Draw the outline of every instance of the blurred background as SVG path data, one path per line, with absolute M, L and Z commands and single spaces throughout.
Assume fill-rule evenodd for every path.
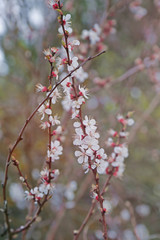
M 83 29 L 91 29 L 96 22 L 102 27 L 102 43 L 98 48 L 94 46 L 87 47 L 88 42 L 83 40 L 79 52 L 86 57 L 104 47 L 108 49 L 106 53 L 87 65 L 84 70 L 90 74 L 85 84 L 89 89 L 90 97 L 82 111 L 94 117 L 98 123 L 98 130 L 101 134 L 101 145 L 104 146 L 108 136 L 108 131 L 111 127 L 115 129 L 119 127 L 116 120 L 116 115 L 120 113 L 125 115 L 129 111 L 134 111 L 135 124 L 128 139 L 130 156 L 126 161 L 126 170 L 122 179 L 112 179 L 112 183 L 105 197 L 108 201 L 110 212 L 107 216 L 109 239 L 126 240 L 135 240 L 132 226 L 130 209 L 126 206 L 126 201 L 129 201 L 134 211 L 136 222 L 136 229 L 141 240 L 160 239 L 160 140 L 160 68 L 159 61 L 160 23 L 160 0 L 133 1 L 121 0 L 83 0 L 79 1 L 71 0 L 64 0 L 64 11 L 72 14 L 72 26 L 74 33 L 80 41 Z M 15 141 L 22 126 L 26 119 L 43 98 L 42 94 L 35 94 L 35 85 L 39 83 L 48 85 L 49 65 L 45 60 L 42 52 L 44 48 L 55 46 L 60 48 L 60 42 L 56 32 L 58 27 L 55 10 L 49 9 L 45 0 L 0 0 L 0 142 L 0 180 L 3 181 L 4 168 L 9 146 Z M 75 149 L 72 145 L 73 133 L 72 121 L 65 114 L 59 101 L 54 112 L 61 115 L 66 127 L 65 132 L 67 141 L 64 142 L 64 153 L 60 160 L 55 163 L 55 168 L 59 168 L 61 172 L 53 198 L 46 205 L 41 215 L 26 234 L 26 239 L 40 240 L 44 239 L 49 240 L 53 239 L 62 240 L 72 239 L 74 229 L 78 229 L 85 217 L 91 203 L 90 193 L 92 180 L 91 174 L 85 175 L 74 156 Z M 36 186 L 37 179 L 46 156 L 47 140 L 47 133 L 39 129 L 40 119 L 36 115 L 24 134 L 24 138 L 15 151 L 14 155 L 19 161 L 23 172 L 28 178 L 30 183 Z M 8 194 L 10 214 L 12 220 L 11 224 L 13 228 L 23 225 L 28 211 L 28 202 L 24 200 L 24 189 L 21 185 L 15 168 L 10 166 L 8 184 Z M 87 225 L 80 239 L 102 239 L 101 225 L 98 220 L 100 215 L 97 210 Z M 0 211 L 0 230 L 3 231 L 3 213 Z M 2 189 L 0 189 L 0 205 L 3 206 L 2 197 Z M 19 235 L 14 238 L 18 240 L 23 238 Z M 142 63 L 141 72 L 137 67 Z M 109 26 L 109 20 L 114 20 Z M 105 181 L 106 175 L 101 180 Z M 111 15 L 107 15 L 109 9 Z

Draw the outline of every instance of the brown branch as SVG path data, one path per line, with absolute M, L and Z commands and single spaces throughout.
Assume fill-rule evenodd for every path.
M 136 220 L 133 207 L 132 206 L 130 202 L 128 200 L 125 204 L 129 210 L 129 211 L 131 215 L 131 222 L 134 234 L 137 240 L 141 240 L 138 235 L 136 231 Z
M 26 177 L 23 175 L 19 165 L 19 162 L 15 159 L 13 158 L 12 160 L 13 164 L 17 169 L 20 177 L 22 177 L 23 181 L 21 181 L 25 184 L 29 191 L 31 190 L 31 187 L 28 182 Z
M 110 82 L 109 87 L 118 82 L 122 82 L 135 74 L 142 71 L 146 69 L 148 69 L 154 66 L 156 63 L 157 62 L 151 60 L 147 62 L 147 64 L 144 63 L 144 62 L 131 68 L 128 70 L 123 74 L 119 77 L 111 81 L 111 84 Z
M 92 204 L 84 220 L 79 229 L 80 230 L 74 230 L 74 240 L 77 240 L 79 237 L 84 228 L 88 222 L 94 211 L 94 209 L 96 204 L 96 200 L 94 200 L 96 199 L 92 200 Z
M 55 235 L 65 215 L 67 211 L 66 207 L 64 205 L 62 209 L 60 209 L 60 210 L 56 216 L 56 221 L 54 220 L 51 224 L 50 228 L 47 235 L 45 239 L 48 240 L 53 240 L 55 237 Z M 91 181 L 92 179 L 90 174 L 88 174 L 85 179 L 82 183 L 79 190 L 77 196 L 76 194 L 75 204 L 75 206 L 80 199 L 81 199 L 84 194 L 84 193 L 88 187 L 91 183 Z
M 51 150 L 51 143 L 52 137 L 51 133 L 52 129 L 51 122 L 50 125 L 48 129 L 48 146 L 50 152 Z M 50 87 L 52 87 L 52 77 L 53 79 L 52 75 L 52 72 L 54 68 L 52 63 L 50 63 L 50 72 L 49 79 Z M 49 172 L 49 183 L 51 180 L 51 165 L 52 159 L 50 156 L 48 161 L 45 162 L 48 164 Z M 51 106 L 51 103 L 52 101 L 50 97 L 49 102 L 49 109 L 53 108 Z M 48 119 L 49 121 L 49 117 L 48 115 Z
M 97 172 L 97 169 L 93 169 L 95 170 L 92 170 L 95 180 L 96 186 L 96 190 L 95 190 L 97 194 L 100 207 L 101 214 L 102 216 L 102 221 L 101 219 L 103 226 L 103 236 L 105 240 L 109 239 L 108 238 L 107 233 L 107 225 L 105 216 L 105 212 L 103 206 L 103 202 L 104 200 L 100 192 L 99 180 L 99 176 Z
M 20 227 L 13 231 L 12 230 L 12 235 L 14 235 L 18 233 L 22 232 L 26 230 L 31 226 L 33 222 L 35 222 L 40 213 L 41 213 L 42 209 L 42 208 L 47 201 L 48 200 L 48 196 L 46 196 L 42 203 L 41 203 L 37 209 L 36 213 L 35 214 L 32 218 L 32 219 L 27 222 L 24 226 L 20 226 Z
M 92 215 L 93 215 L 94 209 L 96 205 L 96 199 L 94 199 L 93 201 L 92 199 L 92 204 L 86 216 L 79 229 L 74 231 L 74 239 L 72 240 L 78 240 L 79 237 L 81 233 L 85 227 L 89 220 Z M 106 188 L 109 186 L 111 178 L 112 178 L 113 174 L 113 172 L 111 172 L 104 185 L 101 192 L 101 196 L 103 196 L 106 191 Z

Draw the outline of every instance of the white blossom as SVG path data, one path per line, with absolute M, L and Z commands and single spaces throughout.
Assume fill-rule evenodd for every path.
M 100 174 L 105 174 L 106 170 L 107 166 L 108 168 L 109 163 L 108 162 L 101 159 L 100 161 L 99 159 L 99 163 L 97 159 L 96 163 L 97 162 L 96 166 L 97 164 L 97 172 Z
M 40 128 L 44 130 L 45 130 L 45 129 L 50 127 L 50 123 L 46 121 L 44 123 L 43 121 L 40 125 Z M 51 116 L 50 115 L 50 117 L 51 117 Z
M 75 156 L 79 158 L 77 160 L 78 162 L 80 164 L 88 162 L 88 157 L 85 150 L 82 148 L 79 149 L 82 151 L 75 151 Z
M 71 21 L 71 15 L 69 14 L 65 15 L 67 16 L 63 15 L 63 22 L 65 30 L 66 31 L 70 34 L 72 33 L 71 23 L 70 19 Z M 58 30 L 60 34 L 63 34 L 63 30 L 62 26 L 61 27 L 60 26 Z
M 80 84 L 79 86 L 79 92 L 80 90 L 79 94 L 83 94 L 81 95 L 83 96 L 87 99 L 88 99 L 88 95 L 87 97 L 88 93 L 88 89 L 87 89 L 80 87 Z
M 38 110 L 38 112 L 41 116 L 42 114 L 41 120 L 43 120 L 45 116 L 45 114 L 50 115 L 52 114 L 52 110 L 48 108 L 48 105 L 44 105 L 44 103 Z
M 72 104 L 72 100 L 71 100 L 69 95 L 68 94 L 63 98 L 62 103 L 62 105 L 65 110 L 68 111 L 71 109 Z
M 42 183 L 44 184 L 40 184 L 39 189 L 39 191 L 43 194 L 47 195 L 48 193 L 53 191 L 54 185 L 51 183 Z
M 81 66 L 79 69 L 75 71 L 72 75 L 76 77 L 79 81 L 79 82 L 83 83 L 88 77 L 88 73 L 84 72 L 83 68 Z
M 30 200 L 34 198 L 34 197 L 30 192 L 26 190 L 25 193 L 25 198 L 26 200 Z
M 58 116 L 57 115 L 53 116 L 55 117 L 49 116 L 49 120 L 52 125 L 52 126 L 57 125 L 61 124 L 60 123 L 59 119 L 58 121 Z
M 91 45 L 95 45 L 96 43 L 100 41 L 101 28 L 100 27 L 98 24 L 95 24 L 93 28 L 89 30 L 86 30 L 86 29 L 82 31 L 82 36 L 81 34 L 82 39 L 87 39 L 88 37 L 89 41 L 90 39 Z
M 82 146 L 84 149 L 90 149 L 95 150 L 95 151 L 99 149 L 98 140 L 89 136 L 87 136 L 83 139 Z
M 48 157 L 51 157 L 53 162 L 54 162 L 54 161 L 59 159 L 59 155 L 63 155 L 62 154 L 63 147 L 61 146 L 59 141 L 57 140 L 53 141 L 55 142 L 51 142 L 51 150 L 48 150 Z
M 62 97 L 61 96 L 57 88 L 55 88 L 55 89 L 50 96 L 50 97 L 52 100 L 52 104 L 55 104 L 58 98 Z M 50 94 L 48 91 L 47 96 Z M 54 85 L 53 88 L 55 87 Z

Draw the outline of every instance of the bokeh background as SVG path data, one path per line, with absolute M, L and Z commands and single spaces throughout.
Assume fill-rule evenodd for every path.
M 130 155 L 126 162 L 126 170 L 122 179 L 112 179 L 112 183 L 105 197 L 108 201 L 110 212 L 107 216 L 109 239 L 126 240 L 135 240 L 129 210 L 126 205 L 126 201 L 130 202 L 136 218 L 136 228 L 141 240 L 160 239 L 160 131 L 160 71 L 159 60 L 154 65 L 134 74 L 120 82 L 116 80 L 130 69 L 135 67 L 135 59 L 141 58 L 147 66 L 148 61 L 155 59 L 153 55 L 160 41 L 160 1 L 147 0 L 141 1 L 139 12 L 134 12 L 129 3 L 136 1 L 116 0 L 83 0 L 79 1 L 71 0 L 64 0 L 64 8 L 66 13 L 70 12 L 72 16 L 72 28 L 80 40 L 82 30 L 92 28 L 95 23 L 102 24 L 102 28 L 106 23 L 105 19 L 108 3 L 110 3 L 109 8 L 120 3 L 113 15 L 108 19 L 115 19 L 116 23 L 112 32 L 106 35 L 103 42 L 108 48 L 106 53 L 84 68 L 90 75 L 85 84 L 90 90 L 90 96 L 83 110 L 88 114 L 96 119 L 98 123 L 98 129 L 101 134 L 102 147 L 107 139 L 109 128 L 119 128 L 115 116 L 120 113 L 125 115 L 128 111 L 134 111 L 135 126 L 131 130 L 131 135 L 129 139 L 129 149 Z M 49 70 L 49 66 L 45 60 L 42 51 L 49 46 L 61 46 L 57 33 L 58 26 L 56 16 L 56 12 L 48 8 L 45 0 L 0 0 L 0 142 L 0 180 L 3 180 L 5 162 L 7 157 L 9 147 L 16 139 L 19 131 L 26 119 L 44 97 L 35 93 L 35 86 L 38 82 L 47 86 Z M 72 121 L 65 115 L 59 101 L 54 112 L 61 115 L 66 127 L 66 140 L 64 146 L 64 153 L 60 161 L 55 163 L 55 167 L 59 168 L 61 172 L 53 198 L 46 205 L 41 215 L 26 235 L 26 239 L 32 240 L 52 239 L 63 240 L 72 239 L 73 229 L 77 229 L 83 220 L 91 203 L 90 193 L 92 180 L 91 174 L 85 175 L 75 159 L 74 154 L 75 149 L 72 145 L 73 133 Z M 39 128 L 40 119 L 36 115 L 24 134 L 24 139 L 17 148 L 14 154 L 19 161 L 23 172 L 27 175 L 29 182 L 35 185 L 46 156 L 47 134 Z M 8 194 L 10 213 L 13 228 L 23 225 L 28 211 L 28 203 L 24 199 L 24 190 L 21 185 L 15 167 L 10 167 L 8 185 Z M 87 225 L 80 239 L 102 239 L 101 225 L 98 220 L 100 215 L 97 210 Z M 3 213 L 0 211 L 0 230 L 3 231 Z M 96 51 L 94 46 L 86 51 L 86 56 Z M 99 81 L 107 81 L 106 85 L 102 88 L 97 85 Z M 0 193 L 0 205 L 3 206 L 1 188 Z M 21 234 L 14 239 L 22 239 Z M 103 177 L 102 182 L 107 178 Z

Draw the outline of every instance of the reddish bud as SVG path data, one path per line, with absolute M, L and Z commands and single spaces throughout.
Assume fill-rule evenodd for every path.
M 103 212 L 105 213 L 106 212 L 106 208 L 103 208 Z
M 120 167 L 115 167 L 115 173 L 114 171 L 113 176 L 117 176 L 117 175 L 119 168 Z
M 115 143 L 111 143 L 111 146 L 114 147 L 117 145 Z
M 119 118 L 119 122 L 123 125 L 127 124 L 126 123 L 125 119 L 121 118 L 120 120 Z
M 102 158 L 101 155 L 98 155 L 97 158 L 100 159 Z
M 106 171 L 106 174 L 110 174 L 110 171 L 108 166 L 105 171 Z
M 113 135 L 113 137 L 116 137 L 118 133 L 119 132 L 115 132 Z
M 62 59 L 62 64 L 66 64 L 67 63 L 67 59 L 65 58 Z
M 36 197 L 36 200 L 40 201 L 42 199 L 40 197 Z
M 52 75 L 54 77 L 58 76 L 57 75 L 53 70 Z
M 71 83 L 69 82 L 67 82 L 66 86 L 69 87 L 71 86 Z
M 47 87 L 44 86 L 41 91 L 43 92 L 47 92 L 48 88 L 47 90 Z
M 56 2 L 55 5 L 54 3 L 52 7 L 54 8 L 52 9 L 56 9 L 55 10 L 59 8 L 58 4 Z
M 73 94 L 70 94 L 70 98 L 73 100 L 75 98 Z
M 52 135 L 56 135 L 56 131 L 54 130 L 53 129 Z
M 82 140 L 86 137 L 83 135 L 81 135 Z

